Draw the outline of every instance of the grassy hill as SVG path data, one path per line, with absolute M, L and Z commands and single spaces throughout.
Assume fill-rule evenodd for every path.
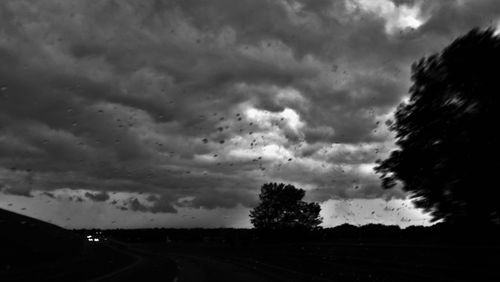
M 0 224 L 1 228 L 0 235 L 0 247 L 2 251 L 2 255 L 0 258 L 0 266 L 9 267 L 24 266 L 28 264 L 37 263 L 41 261 L 52 261 L 69 256 L 73 256 L 80 253 L 84 245 L 84 241 L 81 236 L 70 231 L 48 223 L 8 211 L 0 209 Z
M 42 221 L 8 211 L 0 209 L 0 281 L 86 281 L 94 277 L 102 275 L 131 263 L 132 258 L 105 245 L 87 242 L 83 235 Z

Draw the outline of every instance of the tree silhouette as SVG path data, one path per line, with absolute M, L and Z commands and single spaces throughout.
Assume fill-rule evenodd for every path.
M 495 124 L 498 119 L 500 87 L 500 37 L 496 35 L 493 29 L 474 29 L 453 42 L 440 53 L 421 59 L 412 65 L 412 84 L 409 102 L 400 104 L 395 115 L 395 123 L 389 128 L 396 133 L 396 143 L 399 148 L 391 153 L 387 159 L 378 162 L 376 170 L 381 176 L 385 188 L 394 187 L 399 181 L 405 190 L 411 192 L 415 205 L 429 212 L 434 216 L 434 222 L 440 219 L 457 224 L 476 224 L 487 225 L 500 222 L 499 188 L 496 175 L 499 159 L 499 142 Z
M 322 221 L 322 219 L 319 215 L 321 209 L 318 203 L 308 203 L 301 200 L 305 195 L 305 190 L 296 188 L 292 185 L 279 184 L 275 183 L 267 183 L 262 186 L 259 197 L 261 202 L 258 206 L 253 209 L 250 213 L 251 222 L 256 229 L 269 230 L 280 230 L 293 228 L 296 229 L 304 229 L 309 230 L 318 228 Z

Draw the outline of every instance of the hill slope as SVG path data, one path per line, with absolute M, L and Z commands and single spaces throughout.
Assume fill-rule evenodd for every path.
M 112 271 L 131 263 L 132 258 L 103 244 L 92 244 L 86 241 L 83 235 L 64 229 L 55 225 L 15 213 L 0 209 L 0 248 L 1 252 L 0 259 L 0 281 L 85 281 Z
M 72 232 L 51 224 L 32 218 L 4 210 L 0 209 L 0 224 L 1 228 L 0 237 L 0 246 L 3 254 L 0 259 L 0 264 L 13 266 L 19 264 L 24 265 L 37 262 L 57 259 L 64 256 L 70 256 L 79 253 L 83 245 L 83 238 Z

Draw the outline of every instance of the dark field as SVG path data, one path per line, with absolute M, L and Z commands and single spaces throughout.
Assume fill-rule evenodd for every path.
M 397 227 L 374 225 L 359 227 L 346 225 L 312 232 L 301 231 L 261 232 L 250 229 L 155 229 L 133 230 L 83 230 L 71 231 L 40 221 L 2 210 L 0 216 L 1 231 L 0 281 L 500 281 L 499 266 L 500 245 L 498 240 L 499 230 L 482 228 L 468 229 L 455 226 L 438 225 L 431 227 L 413 227 L 402 230 Z M 88 235 L 98 238 L 100 242 L 88 241 Z
M 497 238 L 498 230 L 482 230 L 481 234 L 467 234 L 459 229 L 443 226 L 411 228 L 403 230 L 398 228 L 372 225 L 363 227 L 343 226 L 311 233 L 301 232 L 262 233 L 253 230 L 219 229 L 169 230 L 165 229 L 147 230 L 117 230 L 104 232 L 105 236 L 126 242 L 129 248 L 142 250 L 148 253 L 174 260 L 179 268 L 179 281 L 258 281 L 310 281 L 498 281 L 500 277 L 498 269 L 500 250 Z

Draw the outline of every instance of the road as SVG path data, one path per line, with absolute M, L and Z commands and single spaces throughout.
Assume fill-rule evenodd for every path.
M 284 281 L 291 282 L 312 281 L 323 282 L 330 281 L 318 276 L 314 276 L 298 272 L 293 269 L 282 267 L 249 257 L 225 253 L 227 254 L 220 253 L 217 255 L 201 251 L 198 253 L 181 252 L 177 253 L 175 251 L 157 250 L 161 253 L 175 261 L 178 267 L 178 282 L 206 281 L 204 282 L 215 281 Z
M 178 266 L 179 270 L 177 280 L 179 282 L 190 282 L 199 281 L 206 282 L 219 281 L 223 282 L 230 281 L 261 281 L 265 282 L 272 281 L 286 281 L 293 282 L 312 281 L 325 282 L 329 280 L 297 272 L 291 269 L 284 268 L 259 261 L 248 259 L 244 259 L 233 257 L 216 257 L 205 255 L 168 254 L 168 256 L 174 260 Z
M 260 281 L 264 282 L 273 281 L 277 281 L 262 273 L 231 263 L 212 259 L 205 257 L 177 255 L 172 255 L 172 256 L 179 268 L 179 273 L 177 279 L 178 282 L 192 282 L 196 281 L 205 282 L 218 281 L 222 282 L 243 281 Z
M 302 274 L 293 270 L 267 264 L 259 261 L 230 257 L 217 257 L 200 254 L 171 253 L 160 250 L 156 251 L 149 249 L 121 244 L 112 246 L 114 249 L 130 256 L 134 256 L 136 260 L 133 264 L 109 274 L 90 281 L 94 282 L 140 281 L 164 281 L 187 282 L 230 282 L 239 281 L 243 282 L 250 281 L 268 282 L 273 281 L 288 281 L 292 282 L 309 281 L 314 281 L 325 282 L 329 280 Z
M 169 258 L 154 253 L 131 247 L 125 244 L 117 242 L 112 242 L 107 245 L 116 251 L 126 255 L 134 257 L 135 261 L 131 264 L 123 268 L 117 270 L 113 272 L 91 280 L 88 282 L 107 282 L 130 281 L 175 281 L 177 274 L 177 265 Z

